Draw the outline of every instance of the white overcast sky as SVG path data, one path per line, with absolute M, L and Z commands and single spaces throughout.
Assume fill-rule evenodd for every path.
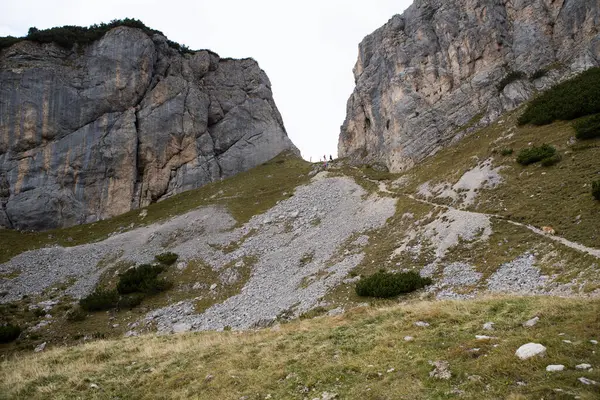
M 40 29 L 66 25 L 88 25 L 127 17 L 139 19 L 150 27 L 161 31 L 170 39 L 194 49 L 211 49 L 223 57 L 241 58 L 250 57 L 255 58 L 271 80 L 275 101 L 282 115 L 289 136 L 301 151 L 304 158 L 315 161 L 324 155 L 336 155 L 339 128 L 345 117 L 346 102 L 354 87 L 352 69 L 357 59 L 358 45 L 362 38 L 384 24 L 395 14 L 402 13 L 413 0 L 307 0 L 295 2 L 271 0 L 215 0 L 209 1 L 155 0 L 0 0 L 0 35 L 24 36 L 32 25 Z

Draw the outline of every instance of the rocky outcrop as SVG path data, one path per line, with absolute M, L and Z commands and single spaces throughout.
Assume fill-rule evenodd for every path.
M 383 162 L 393 171 L 402 171 L 477 127 L 490 123 L 505 111 L 514 109 L 538 91 L 587 68 L 600 65 L 600 3 L 596 0 L 416 0 L 402 15 L 396 15 L 385 25 L 364 39 L 360 44 L 358 61 L 354 69 L 356 87 L 348 102 L 346 119 L 341 129 L 338 148 L 339 155 L 361 163 Z
M 158 33 L 151 37 L 139 29 L 122 26 L 113 29 L 89 46 L 76 46 L 68 50 L 55 45 L 22 41 L 0 52 L 0 225 L 20 229 L 43 229 L 68 226 L 108 218 L 251 168 L 268 160 L 284 150 L 298 151 L 288 138 L 280 115 L 273 100 L 269 79 L 253 59 L 221 59 L 217 54 L 205 50 L 183 55 L 169 46 L 166 38 Z

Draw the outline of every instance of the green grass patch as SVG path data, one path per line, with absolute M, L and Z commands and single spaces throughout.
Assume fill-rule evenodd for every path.
M 525 298 L 501 297 L 464 302 L 454 301 L 419 302 L 378 309 L 367 307 L 350 310 L 341 316 L 303 320 L 282 324 L 279 330 L 264 329 L 244 332 L 209 332 L 159 336 L 153 335 L 114 340 L 105 340 L 65 347 L 55 346 L 41 353 L 11 357 L 0 363 L 0 392 L 7 398 L 56 399 L 97 397 L 104 398 L 155 398 L 157 393 L 166 393 L 168 398 L 227 399 L 300 399 L 322 397 L 323 392 L 334 393 L 340 399 L 468 399 L 557 399 L 565 397 L 553 390 L 559 388 L 584 400 L 597 399 L 597 387 L 580 384 L 579 377 L 600 381 L 600 355 L 590 339 L 598 340 L 600 303 L 597 299 L 571 299 L 529 296 Z M 529 342 L 540 343 L 547 347 L 547 356 L 522 361 L 514 356 L 517 347 Z M 428 361 L 447 360 L 451 374 L 449 381 L 429 377 L 433 368 Z M 477 341 L 474 336 L 487 333 L 480 328 L 488 321 L 495 322 L 494 341 Z M 544 368 L 549 364 L 562 364 L 568 367 L 563 372 L 549 374 Z M 537 315 L 541 320 L 534 328 L 523 328 L 521 323 Z M 574 366 L 583 362 L 593 365 L 593 371 L 577 371 Z M 420 320 L 430 323 L 428 328 L 415 327 L 414 323 Z M 415 337 L 411 342 L 402 341 L 403 336 Z M 91 382 L 97 384 L 100 390 L 90 389 Z
M 569 80 L 555 86 L 542 94 L 529 103 L 523 114 L 519 117 L 518 121 L 519 125 L 529 124 L 538 125 L 545 125 L 558 120 L 572 120 L 584 116 L 599 113 L 600 111 L 600 78 L 600 68 L 592 68 Z

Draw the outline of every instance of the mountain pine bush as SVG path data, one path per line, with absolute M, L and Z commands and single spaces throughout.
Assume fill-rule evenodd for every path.
M 600 73 L 600 68 L 592 68 L 571 79 L 557 85 L 545 92 L 529 103 L 523 114 L 518 118 L 519 126 L 530 123 L 534 125 L 545 125 L 557 120 L 572 120 L 583 116 L 600 113 Z
M 164 252 L 166 253 L 162 253 L 155 256 L 155 259 L 162 264 L 166 265 L 170 265 L 174 264 L 177 260 L 179 256 L 175 253 L 171 252 Z
M 390 273 L 381 271 L 369 276 L 361 278 L 357 283 L 355 288 L 357 295 L 382 298 L 387 298 L 396 296 L 404 293 L 408 293 L 424 287 L 432 283 L 431 278 L 424 278 L 414 271 L 403 273 Z
M 94 292 L 79 301 L 79 305 L 83 310 L 92 312 L 95 311 L 102 311 L 109 310 L 116 307 L 119 299 L 118 293 L 114 290 L 108 290 L 97 288 Z
M 170 283 L 165 280 L 157 277 L 159 274 L 165 270 L 165 266 L 159 265 L 144 264 L 137 267 L 131 268 L 120 275 L 119 281 L 117 284 L 117 290 L 119 294 L 143 293 L 150 294 L 161 292 L 170 288 Z
M 10 324 L 6 324 L 8 325 L 4 325 L 0 326 L 0 343 L 8 343 L 13 341 L 17 339 L 19 336 L 21 332 L 21 328 L 18 326 Z
M 600 113 L 598 114 L 592 115 L 581 119 L 573 123 L 573 126 L 576 132 L 576 138 L 583 140 L 587 139 L 600 138 Z
M 552 145 L 544 144 L 538 147 L 535 146 L 527 149 L 522 149 L 519 153 L 517 157 L 517 162 L 522 165 L 527 165 L 535 163 L 556 156 L 556 150 Z
M 596 200 L 600 201 L 600 180 L 598 181 L 594 181 L 592 184 L 592 194 Z
M 40 43 L 55 43 L 63 48 L 70 49 L 76 44 L 81 45 L 87 45 L 101 38 L 110 30 L 116 27 L 125 26 L 140 29 L 150 37 L 156 34 L 164 35 L 160 31 L 149 28 L 140 20 L 129 18 L 123 19 L 115 19 L 108 23 L 95 24 L 88 27 L 65 25 L 67 26 L 57 27 L 41 30 L 34 27 L 30 28 L 27 36 L 19 38 L 9 36 L 5 37 L 0 37 L 0 50 L 22 40 L 27 40 Z M 167 40 L 168 45 L 182 53 L 194 53 L 186 46 Z

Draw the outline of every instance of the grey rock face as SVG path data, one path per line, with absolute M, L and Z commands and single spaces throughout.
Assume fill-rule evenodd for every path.
M 362 41 L 359 47 L 359 56 L 354 71 L 356 87 L 347 104 L 347 115 L 341 130 L 338 148 L 339 155 L 361 163 L 384 162 L 393 173 L 404 170 L 477 127 L 488 124 L 504 112 L 515 108 L 534 94 L 575 73 L 600 64 L 600 35 L 597 30 L 600 20 L 600 6 L 597 0 L 558 1 L 538 0 L 523 1 L 469 0 L 417 0 L 401 15 L 397 15 Z M 521 72 L 522 77 L 499 88 L 498 83 L 511 73 Z M 547 70 L 546 75 L 532 80 L 532 75 L 543 68 Z
M 273 100 L 268 77 L 253 59 L 234 60 L 221 58 L 208 50 L 183 55 L 169 47 L 165 38 L 159 35 L 149 36 L 136 28 L 118 27 L 87 47 L 66 50 L 52 44 L 41 44 L 24 41 L 0 51 L 0 226 L 22 229 L 44 229 L 67 226 L 108 218 L 251 168 L 269 160 L 284 150 L 298 151 L 288 138 L 280 115 Z

